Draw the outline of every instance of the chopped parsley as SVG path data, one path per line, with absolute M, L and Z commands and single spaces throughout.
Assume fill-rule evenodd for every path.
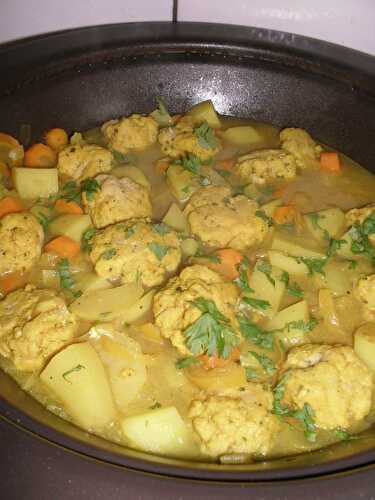
M 70 266 L 68 258 L 63 258 L 58 261 L 57 266 L 57 271 L 60 281 L 60 285 L 61 289 L 63 289 L 71 291 L 74 297 L 77 298 L 81 296 L 82 292 L 79 290 L 74 290 L 76 284 L 74 280 L 70 271 Z
M 317 326 L 318 322 L 315 318 L 313 318 L 306 322 L 302 320 L 292 321 L 288 322 L 285 326 L 288 332 L 289 332 L 293 329 L 297 329 L 301 330 L 305 333 L 309 333 L 310 332 Z
M 324 275 L 325 275 L 325 273 L 323 269 L 327 262 L 327 259 L 314 258 L 300 257 L 295 257 L 295 259 L 300 263 L 304 263 L 308 268 L 310 277 L 312 274 L 317 273 Z
M 271 306 L 269 302 L 265 300 L 252 298 L 250 297 L 242 297 L 242 302 L 251 307 L 256 308 L 254 309 L 267 310 Z
M 272 265 L 267 262 L 262 260 L 257 263 L 256 269 L 263 273 L 266 277 L 269 282 L 275 287 L 276 283 L 274 278 L 272 276 Z
M 257 371 L 254 368 L 250 367 L 245 367 L 246 377 L 248 381 L 252 381 L 257 380 L 259 379 L 259 375 Z
M 195 134 L 198 139 L 199 145 L 205 149 L 214 149 L 218 146 L 218 141 L 212 128 L 208 124 L 207 122 L 203 122 L 202 124 L 194 129 Z
M 264 210 L 257 210 L 255 213 L 256 216 L 262 219 L 266 222 L 269 227 L 273 226 L 273 219 L 266 214 Z
M 72 373 L 80 371 L 83 369 L 85 369 L 85 366 L 84 366 L 80 364 L 77 365 L 69 370 L 68 370 L 62 374 L 62 379 L 63 377 L 65 381 L 71 384 L 73 383 L 67 378 L 71 373 Z
M 165 256 L 168 253 L 169 247 L 159 244 L 155 242 L 148 243 L 148 248 L 152 251 L 159 261 L 161 261 Z
M 111 260 L 117 253 L 116 249 L 112 248 L 110 248 L 106 250 L 100 255 L 100 258 L 102 258 L 105 260 Z
M 168 126 L 172 124 L 172 119 L 168 111 L 165 103 L 162 97 L 156 96 L 155 100 L 156 100 L 158 108 L 152 112 L 151 115 L 158 123 L 161 126 Z
M 249 268 L 249 262 L 247 258 L 248 257 L 244 257 L 242 261 L 237 265 L 237 269 L 239 273 L 239 275 L 237 279 L 236 277 L 233 281 L 243 292 L 251 293 L 255 291 L 249 286 L 249 279 L 247 271 Z
M 274 340 L 272 334 L 265 331 L 255 324 L 251 322 L 243 316 L 239 316 L 238 321 L 240 326 L 240 330 L 244 338 L 263 348 L 267 350 L 273 350 L 273 344 Z
M 263 369 L 267 374 L 268 375 L 272 375 L 276 372 L 276 368 L 272 360 L 266 356 L 258 353 L 254 351 L 249 351 L 249 355 L 250 354 L 256 359 Z
M 82 235 L 81 242 L 81 246 L 83 251 L 91 251 L 92 247 L 92 240 L 96 233 L 97 233 L 97 229 L 93 227 L 89 227 Z
M 356 436 L 352 436 L 347 430 L 338 428 L 339 429 L 335 429 L 334 432 L 335 436 L 342 441 L 348 441 L 358 439 L 360 439 Z
M 200 364 L 200 361 L 197 357 L 193 356 L 187 356 L 189 357 L 182 358 L 176 361 L 175 365 L 177 369 L 183 369 L 192 365 L 199 364 Z
M 368 237 L 375 234 L 375 210 L 361 223 L 357 222 L 349 229 L 349 234 L 352 240 L 350 249 L 352 253 L 357 255 L 359 254 L 364 256 L 370 259 L 375 267 L 375 251 Z
M 191 153 L 189 153 L 184 157 L 183 156 L 182 160 L 176 160 L 175 163 L 180 165 L 186 170 L 190 172 L 195 175 L 200 175 L 200 169 L 202 165 L 200 159 L 195 155 Z
M 315 417 L 315 413 L 312 407 L 307 403 L 305 403 L 302 410 L 297 410 L 292 412 L 291 416 L 296 419 L 300 420 L 304 428 L 304 434 L 308 442 L 316 442 L 316 428 L 314 419 Z
M 327 252 L 327 256 L 330 257 L 334 255 L 337 251 L 341 249 L 342 245 L 347 244 L 347 241 L 345 240 L 338 240 L 331 238 L 329 242 L 329 246 Z
M 96 180 L 92 178 L 88 178 L 83 181 L 81 185 L 81 192 L 85 194 L 88 201 L 92 201 L 95 193 L 99 191 L 100 191 L 100 185 Z
M 49 217 L 42 212 L 38 212 L 40 213 L 36 214 L 36 218 L 43 228 L 44 232 L 46 232 L 48 228 L 49 225 L 53 219 L 53 217 Z
M 282 401 L 284 397 L 285 393 L 285 383 L 289 377 L 290 373 L 286 372 L 282 377 L 278 384 L 277 384 L 273 390 L 273 408 L 272 412 L 276 415 L 281 416 L 288 416 L 291 411 L 288 407 L 282 405 Z
M 61 190 L 61 195 L 60 197 L 68 201 L 72 201 L 78 204 L 80 204 L 81 200 L 81 190 L 79 186 L 76 182 L 72 181 L 68 181 L 70 182 L 65 183 Z
M 314 229 L 316 229 L 322 232 L 323 238 L 328 241 L 331 239 L 329 234 L 327 230 L 321 227 L 319 223 L 320 220 L 325 219 L 325 216 L 321 215 L 317 213 L 310 213 L 312 214 L 307 214 L 307 216 L 311 222 Z
M 304 297 L 304 293 L 300 286 L 296 283 L 292 284 L 290 282 L 290 277 L 288 272 L 283 270 L 280 280 L 285 284 L 287 293 L 292 296 L 299 298 L 303 298 Z
M 186 344 L 190 351 L 195 355 L 206 353 L 210 356 L 217 356 L 223 358 L 228 358 L 233 348 L 239 344 L 240 340 L 238 336 L 231 326 L 228 320 L 217 308 L 216 304 L 212 301 L 199 296 L 193 303 L 203 314 L 192 324 L 185 330 Z
M 160 235 L 165 235 L 171 232 L 171 231 L 170 227 L 166 224 L 162 222 L 160 223 L 154 223 L 153 226 L 152 225 L 154 231 Z

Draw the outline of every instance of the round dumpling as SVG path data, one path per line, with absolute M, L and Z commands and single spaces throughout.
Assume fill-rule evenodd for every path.
M 163 223 L 152 223 L 142 220 L 133 220 L 115 224 L 98 232 L 93 238 L 90 256 L 98 275 L 104 278 L 120 282 L 124 284 L 138 281 L 147 287 L 153 287 L 162 283 L 168 275 L 176 270 L 181 260 L 180 242 L 176 233 Z
M 40 256 L 44 238 L 44 232 L 42 226 L 32 214 L 24 212 L 5 215 L 0 221 L 0 274 L 16 272 L 27 272 L 37 262 Z
M 126 154 L 133 150 L 135 151 L 144 149 L 155 143 L 157 139 L 158 129 L 158 124 L 152 117 L 143 116 L 139 114 L 134 114 L 126 118 L 125 117 L 118 120 L 112 120 L 103 124 L 102 131 L 108 142 L 110 148 L 122 154 Z
M 70 145 L 63 149 L 59 154 L 57 166 L 60 174 L 68 177 L 76 181 L 80 182 L 84 180 L 95 176 L 101 173 L 109 172 L 113 167 L 113 154 L 108 150 L 98 145 L 82 144 L 77 144 L 73 145 Z

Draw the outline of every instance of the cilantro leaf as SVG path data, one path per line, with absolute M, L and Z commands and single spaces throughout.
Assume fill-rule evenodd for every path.
M 304 428 L 304 432 L 306 439 L 310 442 L 316 442 L 316 428 L 314 420 L 315 413 L 312 407 L 307 403 L 305 403 L 302 410 L 297 410 L 292 413 L 292 416 L 302 422 Z
M 97 229 L 93 227 L 90 227 L 82 234 L 81 243 L 82 250 L 87 251 L 91 251 L 92 245 L 92 240 L 96 233 L 97 233 Z
M 203 122 L 202 124 L 194 129 L 195 134 L 198 139 L 199 144 L 205 149 L 214 149 L 218 146 L 218 141 L 214 133 L 213 129 L 209 126 L 207 122 Z
M 86 178 L 81 184 L 81 192 L 85 194 L 88 201 L 92 201 L 95 193 L 99 191 L 100 191 L 100 184 L 95 179 L 91 178 Z
M 57 271 L 60 281 L 60 285 L 61 289 L 63 289 L 71 291 L 74 297 L 78 298 L 82 293 L 80 290 L 74 290 L 76 284 L 71 274 L 69 260 L 66 258 L 61 258 L 57 263 Z
M 351 252 L 354 254 L 361 254 L 370 259 L 375 267 L 375 251 L 369 239 L 369 235 L 375 234 L 375 210 L 361 223 L 357 222 L 351 227 L 349 231 L 349 235 L 352 241 L 351 244 Z
M 353 440 L 358 439 L 360 438 L 356 436 L 352 436 L 348 431 L 344 429 L 339 428 L 334 430 L 335 436 L 342 441 L 349 441 Z
M 153 226 L 152 225 L 154 231 L 160 235 L 165 235 L 171 232 L 171 231 L 170 227 L 166 224 L 162 222 L 160 223 L 154 223 Z
M 265 372 L 269 375 L 273 375 L 276 371 L 276 368 L 272 360 L 266 356 L 258 353 L 254 351 L 249 351 L 249 352 L 259 363 L 262 367 Z
M 288 272 L 284 271 L 283 270 L 280 280 L 285 284 L 287 293 L 290 295 L 300 298 L 303 298 L 304 294 L 303 290 L 302 290 L 298 284 L 294 283 L 295 284 L 290 284 L 290 277 Z
M 275 287 L 276 283 L 274 278 L 272 276 L 272 265 L 267 262 L 262 260 L 258 262 L 256 268 L 266 276 L 268 281 Z
M 182 160 L 178 160 L 177 159 L 175 163 L 180 165 L 186 170 L 194 174 L 195 175 L 200 175 L 200 169 L 202 165 L 200 159 L 195 155 L 191 153 L 190 153 L 183 157 Z
M 307 333 L 311 331 L 317 326 L 318 322 L 315 318 L 313 318 L 306 322 L 302 320 L 292 321 L 288 322 L 285 326 L 288 332 L 289 332 L 293 329 L 297 329 L 301 330 L 305 333 Z
M 73 181 L 67 181 L 69 182 L 65 183 L 61 190 L 61 195 L 60 197 L 67 200 L 68 201 L 74 201 L 75 203 L 80 204 L 81 200 L 81 190 L 77 183 Z
M 273 390 L 273 408 L 272 413 L 279 416 L 288 416 L 292 413 L 289 407 L 283 406 L 282 401 L 284 397 L 285 393 L 285 384 L 291 374 L 287 371 L 282 377 L 278 384 L 277 384 Z
M 113 156 L 116 162 L 122 164 L 133 164 L 133 165 L 137 163 L 137 159 L 136 155 L 132 153 L 128 153 L 124 154 L 119 152 L 115 150 L 112 150 Z
M 175 364 L 176 368 L 179 369 L 183 369 L 192 365 L 199 364 L 200 364 L 200 360 L 197 357 L 193 356 L 189 356 L 187 357 L 178 359 Z
M 49 217 L 42 212 L 40 212 L 36 214 L 36 217 L 38 221 L 43 228 L 44 232 L 46 232 L 48 228 L 49 225 L 53 219 L 53 217 Z
M 273 219 L 266 214 L 264 210 L 257 210 L 255 213 L 256 216 L 262 219 L 267 223 L 269 227 L 273 226 Z
M 165 103 L 162 97 L 156 96 L 155 100 L 156 100 L 158 107 L 158 108 L 151 113 L 151 116 L 157 121 L 160 126 L 168 126 L 172 124 L 172 119 L 168 111 Z
M 325 219 L 325 216 L 322 215 L 317 213 L 310 213 L 312 214 L 307 214 L 307 216 L 310 220 L 314 228 L 320 230 L 323 234 L 323 238 L 328 241 L 331 239 L 329 234 L 327 230 L 321 227 L 319 223 L 320 220 Z
M 111 260 L 117 253 L 116 249 L 112 248 L 110 248 L 106 250 L 99 256 L 105 260 Z
M 251 341 L 255 344 L 267 350 L 273 350 L 274 339 L 271 333 L 265 331 L 255 324 L 251 322 L 243 316 L 239 316 L 238 321 L 240 326 L 240 330 L 244 338 Z
M 186 345 L 194 355 L 206 353 L 210 356 L 218 356 L 224 358 L 228 358 L 233 348 L 239 344 L 240 340 L 237 334 L 230 325 L 227 319 L 217 308 L 213 301 L 198 297 L 193 303 L 203 314 L 185 330 Z
M 270 303 L 268 301 L 264 300 L 247 297 L 242 297 L 242 302 L 251 307 L 256 308 L 254 309 L 266 310 L 270 307 Z
M 246 377 L 248 381 L 253 381 L 259 379 L 259 375 L 255 369 L 251 367 L 245 367 Z
M 155 242 L 148 243 L 148 248 L 152 251 L 159 261 L 160 261 L 164 258 L 167 253 L 169 249 L 167 246 L 159 244 Z
M 347 241 L 345 240 L 338 240 L 331 238 L 329 242 L 329 248 L 328 246 L 327 256 L 330 257 L 334 255 L 341 247 L 342 245 L 347 244 Z
M 250 287 L 249 283 L 249 279 L 247 271 L 249 268 L 249 262 L 247 258 L 248 257 L 244 257 L 242 261 L 237 265 L 237 268 L 239 273 L 239 277 L 234 279 L 233 281 L 239 288 L 245 292 L 250 293 L 254 292 L 254 290 Z
M 305 264 L 308 268 L 310 277 L 312 274 L 317 273 L 324 275 L 325 275 L 325 273 L 323 269 L 327 262 L 327 259 L 314 258 L 300 257 L 295 257 L 295 258 L 299 263 L 301 262 Z

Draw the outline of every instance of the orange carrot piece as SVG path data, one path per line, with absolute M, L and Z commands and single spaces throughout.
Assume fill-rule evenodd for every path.
M 279 199 L 283 197 L 287 189 L 287 185 L 281 187 L 280 188 L 273 192 L 272 197 L 276 199 Z
M 80 246 L 77 242 L 66 236 L 58 236 L 49 242 L 45 245 L 44 250 L 48 253 L 54 253 L 62 257 L 69 258 L 74 258 L 80 251 Z
M 59 152 L 67 145 L 69 140 L 67 132 L 63 129 L 59 128 L 54 128 L 47 131 L 44 138 L 45 138 L 46 144 L 50 147 L 55 151 Z
M 341 172 L 342 168 L 339 155 L 337 152 L 322 152 L 320 156 L 320 165 L 321 169 L 331 172 L 333 172 L 337 173 Z
M 233 361 L 240 359 L 240 350 L 236 346 L 231 352 L 230 356 L 227 358 L 221 358 L 217 356 L 209 356 L 206 354 L 199 356 L 199 358 L 202 362 L 203 368 L 207 370 L 215 368 L 220 368 L 224 367 Z
M 11 176 L 11 172 L 10 168 L 5 164 L 6 163 L 0 162 L 0 175 L 4 176 L 2 177 L 10 178 Z
M 218 161 L 216 167 L 217 170 L 222 170 L 230 172 L 233 168 L 236 162 L 236 160 L 232 158 L 231 159 L 227 159 Z
M 24 207 L 21 201 L 17 198 L 9 196 L 6 196 L 0 200 L 0 218 L 8 214 L 13 213 L 20 212 L 24 210 Z
M 164 174 L 168 169 L 170 165 L 170 161 L 166 158 L 162 158 L 164 159 L 157 160 L 155 163 L 155 170 L 158 175 Z
M 22 287 L 26 284 L 27 278 L 26 274 L 18 272 L 14 272 L 5 275 L 0 278 L 0 288 L 3 293 L 7 294 L 17 289 Z
M 280 224 L 295 223 L 298 218 L 298 212 L 294 206 L 290 205 L 284 205 L 286 206 L 281 206 L 276 208 L 274 212 L 273 217 L 274 221 L 278 224 Z
M 27 167 L 41 168 L 45 168 L 54 167 L 57 161 L 57 153 L 50 146 L 40 143 L 36 143 L 29 148 L 25 151 L 24 160 L 24 165 Z
M 229 280 L 233 280 L 239 277 L 238 265 L 241 263 L 244 257 L 241 253 L 236 250 L 229 248 L 221 249 L 215 252 L 214 255 L 217 256 L 220 262 L 209 262 L 207 266 L 220 274 L 224 277 Z
M 83 211 L 79 204 L 73 201 L 68 201 L 61 198 L 56 201 L 54 209 L 60 214 L 75 214 L 79 215 L 83 214 Z

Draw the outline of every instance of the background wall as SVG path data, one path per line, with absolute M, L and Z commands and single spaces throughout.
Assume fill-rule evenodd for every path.
M 282 30 L 319 38 L 351 47 L 375 55 L 375 0 L 198 0 L 178 0 L 178 19 L 182 21 L 207 21 L 249 25 Z M 98 24 L 155 20 L 172 21 L 173 0 L 0 0 L 0 43 L 22 37 L 61 29 Z

